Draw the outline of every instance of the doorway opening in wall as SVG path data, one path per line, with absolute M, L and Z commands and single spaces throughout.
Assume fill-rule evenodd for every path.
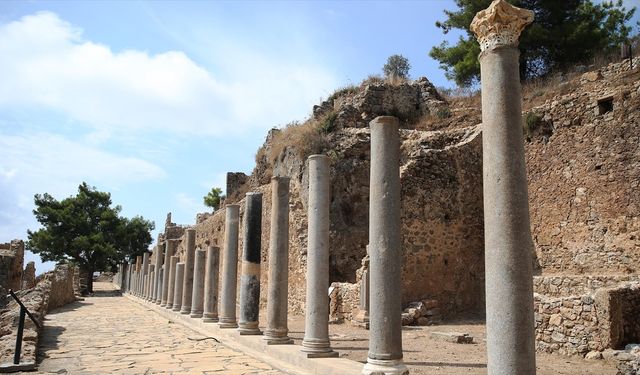
M 598 115 L 602 115 L 613 110 L 613 98 L 614 97 L 610 96 L 598 100 L 597 105 L 598 103 Z

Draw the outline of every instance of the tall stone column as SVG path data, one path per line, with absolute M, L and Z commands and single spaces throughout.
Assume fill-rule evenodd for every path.
M 162 288 L 163 276 L 165 267 L 166 266 L 162 265 L 157 273 L 157 283 L 155 289 L 155 293 L 156 297 L 155 304 L 160 305 L 161 303 Z
M 141 298 L 142 298 L 146 297 L 145 293 L 146 287 L 149 284 L 146 282 L 146 278 L 148 274 L 149 270 L 149 252 L 145 252 L 144 254 L 143 252 L 142 270 L 141 285 Z
M 185 262 L 180 262 L 176 264 L 175 280 L 174 291 L 174 298 L 173 302 L 172 311 L 181 311 L 182 298 L 183 292 L 185 268 Z
M 329 302 L 328 292 L 329 282 L 329 226 L 330 182 L 329 159 L 326 155 L 311 155 L 308 159 L 309 181 L 308 212 L 308 238 L 305 331 L 301 350 L 306 353 L 309 358 L 338 356 L 338 353 L 331 349 L 328 332 Z
M 293 340 L 288 337 L 287 313 L 288 305 L 288 278 L 289 220 L 289 197 L 290 177 L 273 177 L 271 181 L 272 203 L 269 254 L 269 269 L 267 309 L 267 325 L 264 338 L 268 344 L 292 344 Z
M 476 14 L 470 28 L 477 36 L 481 49 L 479 57 L 481 68 L 482 106 L 484 225 L 486 298 L 487 356 L 487 374 L 535 374 L 535 343 L 531 254 L 533 250 L 530 228 L 526 171 L 524 153 L 519 62 L 518 38 L 522 30 L 533 21 L 534 12 L 515 7 L 502 0 L 494 0 L 487 9 Z
M 145 300 L 151 301 L 153 292 L 155 277 L 155 265 L 150 263 L 149 267 L 149 271 L 147 277 L 148 280 L 146 290 Z
M 185 254 L 186 256 L 185 261 L 184 280 L 182 290 L 182 301 L 180 313 L 183 314 L 190 314 L 192 301 L 194 264 L 195 248 L 195 238 L 196 232 L 194 228 L 190 228 L 185 231 L 186 242 L 185 240 Z
M 157 245 L 155 249 L 156 252 L 155 257 L 155 272 L 153 284 L 154 286 L 152 293 L 151 303 L 160 303 L 160 297 L 158 293 L 158 290 L 162 279 L 160 278 L 162 263 L 163 265 L 164 255 L 163 249 L 164 247 L 164 243 Z
M 239 205 L 226 205 L 225 230 L 225 240 L 224 247 L 221 284 L 221 298 L 220 303 L 219 328 L 237 328 L 236 311 L 237 277 L 238 247 L 239 227 Z
M 367 363 L 363 369 L 363 374 L 409 374 L 408 369 L 403 363 L 401 327 L 401 277 L 402 255 L 401 214 L 401 195 L 399 166 L 400 154 L 399 123 L 397 118 L 389 116 L 380 116 L 370 122 L 371 142 L 369 217 L 370 287 L 370 304 L 376 307 L 369 312 L 370 339 Z
M 205 276 L 204 303 L 203 322 L 218 322 L 218 311 L 217 307 L 218 303 L 218 285 L 219 263 L 219 248 L 214 246 L 209 246 L 207 250 Z
M 195 251 L 194 268 L 194 278 L 192 294 L 192 304 L 190 317 L 195 318 L 201 318 L 203 314 L 204 293 L 205 263 L 206 251 L 199 249 Z
M 165 308 L 172 309 L 173 305 L 174 297 L 174 291 L 176 283 L 176 266 L 179 261 L 179 256 L 170 256 L 170 264 L 168 284 L 167 300 Z
M 165 307 L 170 302 L 172 305 L 172 300 L 169 299 L 169 288 L 173 285 L 170 281 L 171 269 L 171 264 L 170 266 L 172 256 L 175 254 L 175 250 L 177 246 L 178 240 L 166 240 L 165 243 L 164 266 L 165 268 L 163 275 L 162 291 L 160 307 Z
M 242 335 L 259 335 L 261 332 L 258 327 L 259 321 L 260 279 L 262 204 L 262 193 L 252 192 L 246 194 L 246 199 L 243 223 L 243 245 L 242 264 L 240 282 L 240 312 L 238 332 Z
M 138 256 L 136 257 L 135 276 L 135 287 L 134 294 L 139 297 L 140 291 L 140 283 L 141 273 L 143 256 Z

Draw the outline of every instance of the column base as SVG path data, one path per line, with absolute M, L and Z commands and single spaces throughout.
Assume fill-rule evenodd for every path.
M 213 314 L 207 313 L 203 313 L 202 317 L 203 322 L 208 322 L 206 323 L 214 322 L 218 322 L 219 320 L 218 316 Z
M 239 324 L 238 331 L 240 335 L 262 335 L 262 331 L 258 328 L 258 323 L 257 321 L 255 322 L 239 322 Z
M 265 335 L 263 338 L 267 345 L 285 345 L 292 344 L 295 342 L 291 338 L 285 335 L 286 336 L 280 336 L 278 337 L 269 335 L 269 331 L 265 331 Z
M 370 358 L 367 358 L 367 362 L 364 366 L 362 372 L 363 375 L 409 375 L 409 370 L 403 363 L 402 359 L 396 360 L 378 360 Z
M 180 306 L 175 306 L 177 307 L 173 307 L 172 310 L 172 311 L 179 312 L 180 312 Z
M 314 339 L 304 338 L 302 342 L 302 346 L 301 351 L 306 354 L 307 358 L 319 358 L 338 357 L 339 353 L 334 351 L 330 346 L 330 341 L 327 339 Z
M 180 310 L 180 314 L 186 315 L 191 313 L 191 310 L 189 306 L 188 308 L 182 307 Z
M 202 313 L 196 312 L 191 312 L 190 315 L 191 318 L 200 318 L 202 317 Z
M 238 324 L 235 322 L 219 322 L 219 328 L 223 329 L 238 328 Z
M 161 302 L 160 307 L 166 307 L 167 306 L 166 301 L 165 303 L 162 303 Z
M 167 303 L 164 307 L 169 310 L 171 310 L 173 305 L 174 304 L 171 304 Z

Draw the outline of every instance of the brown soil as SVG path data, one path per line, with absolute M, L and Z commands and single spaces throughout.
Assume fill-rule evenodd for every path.
M 404 361 L 412 375 L 423 374 L 486 374 L 486 358 L 485 327 L 483 322 L 471 322 L 467 321 L 433 326 L 415 327 L 403 327 L 403 343 Z M 617 371 L 614 365 L 602 360 L 589 360 L 575 356 L 562 356 L 553 354 L 537 353 L 537 375 L 561 374 L 604 375 L 615 375 Z M 365 363 L 368 349 L 368 337 L 369 331 L 351 323 L 347 322 L 342 324 L 331 324 L 329 328 L 331 345 L 342 357 Z M 474 337 L 474 344 L 457 344 L 435 340 L 430 337 L 430 332 L 460 332 L 467 333 Z M 294 340 L 296 345 L 300 345 L 304 335 L 304 316 L 289 317 L 289 325 L 290 335 Z M 266 312 L 261 312 L 262 316 L 266 316 Z

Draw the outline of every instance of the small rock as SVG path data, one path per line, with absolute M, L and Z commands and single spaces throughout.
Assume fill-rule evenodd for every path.
M 453 332 L 431 332 L 431 338 L 436 340 L 450 342 L 454 343 L 469 344 L 473 343 L 473 336 L 467 333 Z
M 601 352 L 599 351 L 589 351 L 585 356 L 586 359 L 594 360 L 598 360 L 603 358 L 603 356 Z

